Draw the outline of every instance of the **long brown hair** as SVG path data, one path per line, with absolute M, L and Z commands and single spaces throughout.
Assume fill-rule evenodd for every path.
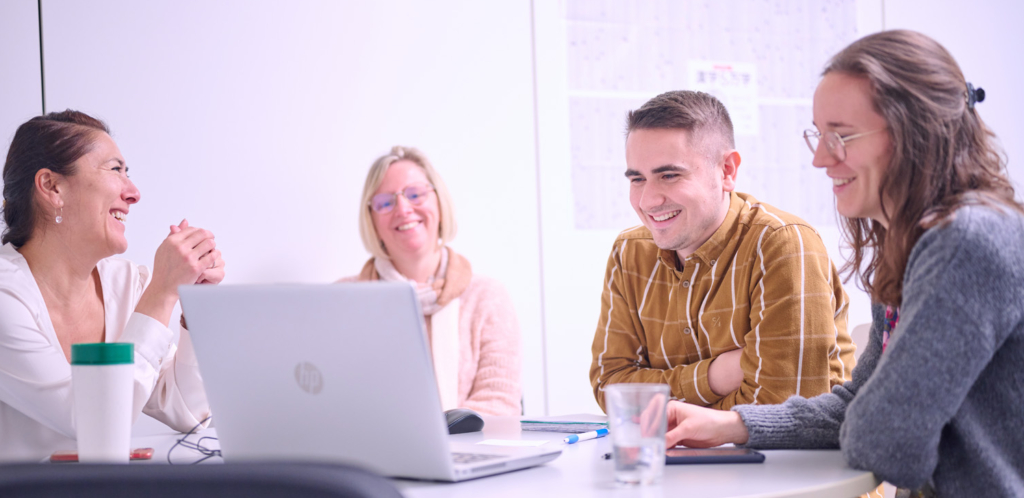
M 37 215 L 34 202 L 34 184 L 36 172 L 45 168 L 63 176 L 73 176 L 76 171 L 75 162 L 92 149 L 97 133 L 109 133 L 109 129 L 103 122 L 84 113 L 72 110 L 68 110 L 35 117 L 19 126 L 12 140 L 3 169 L 3 217 L 6 227 L 0 240 L 19 248 L 31 238 L 35 227 Z
M 851 44 L 832 58 L 822 74 L 837 72 L 867 79 L 871 85 L 874 110 L 886 119 L 891 145 L 891 157 L 879 189 L 883 212 L 889 223 L 888 230 L 878 222 L 867 218 L 843 218 L 844 236 L 853 248 L 853 257 L 842 268 L 848 279 L 854 272 L 874 301 L 893 306 L 901 304 L 903 277 L 912 248 L 927 228 L 949 221 L 957 209 L 967 204 L 1001 204 L 1024 213 L 1024 209 L 1014 198 L 1014 189 L 1006 174 L 1005 161 L 995 143 L 995 137 L 968 101 L 967 83 L 959 67 L 948 51 L 933 39 L 914 31 L 894 30 L 869 35 Z

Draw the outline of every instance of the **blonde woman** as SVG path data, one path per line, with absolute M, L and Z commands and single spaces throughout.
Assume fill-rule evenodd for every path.
M 423 313 L 443 409 L 467 408 L 489 415 L 517 415 L 521 413 L 520 354 L 519 328 L 515 313 L 504 287 L 498 281 L 472 273 L 470 262 L 447 246 L 456 234 L 456 223 L 451 198 L 443 181 L 424 155 L 414 148 L 394 146 L 389 153 L 377 159 L 369 170 L 363 190 L 359 221 L 360 233 L 365 247 L 372 255 L 359 274 L 343 281 L 406 281 L 415 286 Z

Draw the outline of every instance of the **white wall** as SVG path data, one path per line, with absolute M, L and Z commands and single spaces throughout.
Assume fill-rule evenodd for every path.
M 534 3 L 537 86 L 538 159 L 541 176 L 539 187 L 542 215 L 541 229 L 546 339 L 545 346 L 549 412 L 553 414 L 578 413 L 601 413 L 590 385 L 589 370 L 592 359 L 591 346 L 600 311 L 601 290 L 609 251 L 617 230 L 595 230 L 579 231 L 575 230 L 569 142 L 570 136 L 565 8 L 563 0 Z
M 1021 63 L 1020 51 L 1024 44 L 1024 30 L 1020 29 L 1024 17 L 1024 2 L 1005 0 L 987 0 L 971 2 L 948 0 L 885 0 L 885 29 L 910 29 L 922 32 L 940 42 L 955 57 L 968 82 L 986 89 L 986 100 L 976 108 L 989 127 L 996 133 L 1007 156 L 1009 172 L 1018 190 L 1018 198 L 1024 198 L 1020 191 L 1024 186 L 1024 96 L 1021 91 L 1021 83 L 1024 79 L 1024 67 Z
M 48 109 L 76 108 L 106 119 L 130 166 L 132 177 L 142 192 L 142 202 L 130 211 L 128 259 L 147 264 L 170 225 L 184 218 L 214 231 L 228 265 L 227 283 L 272 282 L 327 282 L 358 272 L 367 257 L 356 231 L 359 196 L 369 164 L 393 144 L 415 145 L 423 150 L 446 179 L 455 201 L 460 233 L 452 246 L 469 257 L 476 271 L 503 281 L 511 295 L 523 330 L 526 406 L 533 414 L 543 409 L 543 382 L 540 368 L 540 286 L 533 117 L 530 5 L 526 0 L 483 2 L 448 0 L 439 2 L 207 1 L 47 0 L 43 5 Z
M 0 161 L 5 160 L 10 142 L 18 126 L 42 111 L 38 19 L 37 0 L 5 0 L 0 6 Z

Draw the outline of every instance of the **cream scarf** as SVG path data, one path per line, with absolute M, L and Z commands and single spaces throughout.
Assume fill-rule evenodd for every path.
M 446 410 L 458 407 L 458 392 L 460 351 L 459 318 L 460 301 L 459 297 L 468 285 L 472 275 L 470 266 L 467 260 L 447 247 L 442 247 L 441 252 L 441 260 L 437 273 L 425 283 L 420 284 L 408 279 L 396 269 L 389 258 L 375 258 L 368 262 L 359 278 L 366 280 L 404 281 L 411 283 L 416 289 L 421 308 L 430 325 L 430 344 L 433 366 L 443 409 Z

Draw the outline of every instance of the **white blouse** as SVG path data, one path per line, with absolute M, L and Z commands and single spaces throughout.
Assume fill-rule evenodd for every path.
M 55 451 L 76 449 L 75 423 L 72 410 L 71 367 L 62 350 L 41 293 L 25 259 L 10 243 L 0 247 L 0 462 L 19 461 L 39 461 Z M 142 411 L 179 431 L 186 432 L 209 415 L 209 406 L 188 332 L 181 328 L 179 340 L 175 342 L 175 333 L 163 324 L 134 310 L 151 278 L 148 268 L 117 258 L 106 258 L 97 264 L 104 303 L 106 342 L 133 342 L 135 351 L 134 418 Z

